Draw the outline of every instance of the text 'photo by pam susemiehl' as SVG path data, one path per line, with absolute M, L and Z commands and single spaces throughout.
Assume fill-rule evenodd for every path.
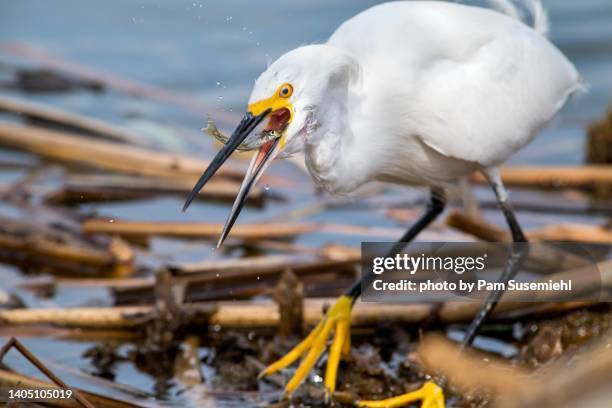
M 364 302 L 417 302 L 472 301 L 485 298 L 493 291 L 506 291 L 503 301 L 522 302 L 557 302 L 575 300 L 611 300 L 608 292 L 602 289 L 602 279 L 595 260 L 595 254 L 602 252 L 603 246 L 568 243 L 533 243 L 427 242 L 413 243 L 402 249 L 394 248 L 395 243 L 378 242 L 374 243 L 362 243 L 362 255 L 361 270 L 364 277 L 362 289 Z M 580 255 L 581 263 L 574 273 L 562 272 L 561 263 L 567 260 L 554 255 L 562 252 Z M 507 270 L 507 260 L 514 257 L 518 267 L 509 274 Z

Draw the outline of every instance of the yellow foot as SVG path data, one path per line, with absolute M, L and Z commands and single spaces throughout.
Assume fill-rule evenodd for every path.
M 285 387 L 284 397 L 288 397 L 295 391 L 311 370 L 325 349 L 329 337 L 335 330 L 335 335 L 330 348 L 326 369 L 325 378 L 326 396 L 329 397 L 335 390 L 338 366 L 341 356 L 348 355 L 350 348 L 350 327 L 352 300 L 349 296 L 341 296 L 337 301 L 328 311 L 325 316 L 305 339 L 297 345 L 283 357 L 266 368 L 259 376 L 262 377 L 276 372 L 290 365 L 301 356 L 306 354 L 293 376 Z
M 444 397 L 442 389 L 433 382 L 430 381 L 425 383 L 422 387 L 415 391 L 395 397 L 383 400 L 373 401 L 361 400 L 363 401 L 358 401 L 356 405 L 361 408 L 395 408 L 405 406 L 416 401 L 421 401 L 421 408 L 444 408 Z

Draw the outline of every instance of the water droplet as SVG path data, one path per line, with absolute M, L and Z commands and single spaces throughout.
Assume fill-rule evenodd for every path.
M 213 326 L 213 331 L 218 332 L 221 330 L 221 326 L 217 324 Z
M 267 183 L 264 187 L 264 188 L 265 191 L 269 191 L 270 189 L 270 187 Z
M 260 276 L 257 276 L 257 280 L 260 280 Z
M 116 220 L 113 219 L 109 219 L 108 222 L 110 223 L 112 223 Z
M 244 25 L 242 28 L 242 31 L 246 31 L 247 29 L 246 25 L 245 27 Z
M 217 279 L 220 275 L 218 272 L 216 275 Z
M 223 100 L 223 96 L 219 95 L 217 98 L 218 101 L 222 101 Z
M 232 16 L 227 16 L 226 18 L 226 22 L 230 22 L 233 18 Z

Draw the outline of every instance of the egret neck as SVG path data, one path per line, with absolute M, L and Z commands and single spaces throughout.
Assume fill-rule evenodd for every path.
M 361 82 L 362 72 L 357 62 L 351 59 L 346 59 L 352 66 L 340 71 L 342 75 L 338 74 L 329 78 L 329 84 L 326 96 L 318 106 L 314 107 L 306 126 L 308 130 L 304 132 L 304 141 L 305 163 L 314 181 L 321 187 L 330 192 L 339 194 L 348 193 L 352 191 L 364 181 L 355 177 L 354 169 L 359 167 L 359 163 L 352 163 L 351 155 L 347 154 L 346 145 L 352 145 L 355 138 L 354 130 L 348 118 L 360 115 L 356 112 L 362 104 L 359 89 Z M 346 57 L 346 52 L 338 51 Z

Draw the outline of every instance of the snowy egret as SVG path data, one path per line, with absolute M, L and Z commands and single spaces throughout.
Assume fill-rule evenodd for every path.
M 536 134 L 564 105 L 569 96 L 581 88 L 581 78 L 572 63 L 546 38 L 547 16 L 538 0 L 525 1 L 524 9 L 531 12 L 532 26 L 521 21 L 519 9 L 509 0 L 490 0 L 496 10 L 437 1 L 390 2 L 373 7 L 344 22 L 325 44 L 303 46 L 284 54 L 261 74 L 254 86 L 245 117 L 206 170 L 185 203 L 185 208 L 235 149 L 244 146 L 245 140 L 264 119 L 269 119 L 263 130 L 250 138 L 265 140 L 253 158 L 219 240 L 220 246 L 235 221 L 252 186 L 258 180 L 273 158 L 304 151 L 306 166 L 315 182 L 330 192 L 345 194 L 371 180 L 430 187 L 430 201 L 425 213 L 398 242 L 401 247 L 411 240 L 444 210 L 446 188 L 474 171 L 482 171 L 491 185 L 516 243 L 527 241 L 510 207 L 497 167 L 533 139 Z M 287 396 L 297 388 L 324 351 L 329 336 L 335 333 L 330 347 L 325 376 L 327 393 L 334 392 L 340 358 L 348 352 L 350 345 L 350 319 L 352 306 L 361 293 L 361 283 L 357 282 L 328 311 L 323 319 L 306 338 L 281 359 L 267 368 L 263 376 L 277 371 L 304 357 L 285 390 Z M 419 399 L 426 408 L 444 406 L 442 390 L 431 381 L 415 392 L 383 401 L 360 401 L 361 406 L 378 407 L 400 406 Z M 464 344 L 470 344 L 477 330 L 499 299 L 501 293 L 493 292 L 466 332 Z M 526 254 L 522 251 L 512 252 L 503 275 L 508 277 Z

